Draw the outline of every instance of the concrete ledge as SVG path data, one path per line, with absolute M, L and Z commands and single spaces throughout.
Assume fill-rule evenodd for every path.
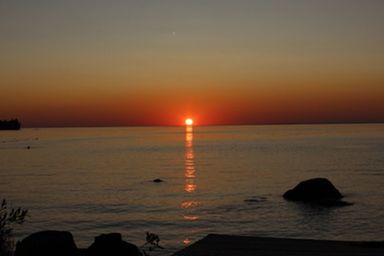
M 204 238 L 176 253 L 172 256 L 250 256 L 254 255 L 261 256 L 337 256 L 341 255 L 346 256 L 363 256 L 367 255 L 372 256 L 384 256 L 384 242 L 360 242 L 338 241 L 319 240 L 297 239 L 275 238 L 255 237 L 237 236 L 210 234 Z

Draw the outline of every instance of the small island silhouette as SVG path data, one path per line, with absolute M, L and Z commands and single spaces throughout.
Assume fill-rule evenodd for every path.
M 0 120 L 0 130 L 20 130 L 21 126 L 21 124 L 18 119 L 13 119 L 11 120 Z

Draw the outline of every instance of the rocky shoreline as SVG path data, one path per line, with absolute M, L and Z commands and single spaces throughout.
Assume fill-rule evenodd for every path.
M 296 256 L 327 256 L 331 255 L 368 256 L 384 255 L 384 241 L 378 241 L 372 242 L 315 240 L 305 239 L 273 238 L 267 237 L 253 237 L 226 235 L 211 234 L 185 248 L 173 254 L 173 256 L 210 256 L 214 255 L 219 256 L 246 256 L 250 255 L 267 256 L 279 256 L 283 255 Z M 17 244 L 16 249 L 15 256 L 33 256 L 37 255 L 44 256 L 107 256 L 147 256 L 146 252 L 140 249 L 135 245 L 122 240 L 121 234 L 117 233 L 104 234 L 97 236 L 89 248 L 77 248 L 71 233 L 64 231 L 42 231 L 30 235 Z
M 77 248 L 72 233 L 65 231 L 55 231 L 43 231 L 31 234 L 21 241 L 17 243 L 14 256 L 32 256 L 36 255 L 45 256 L 51 255 L 60 256 L 99 256 L 103 255 L 130 256 L 143 256 L 143 255 L 139 248 L 135 245 L 122 240 L 122 235 L 119 233 L 102 234 L 96 237 L 93 243 L 87 248 Z

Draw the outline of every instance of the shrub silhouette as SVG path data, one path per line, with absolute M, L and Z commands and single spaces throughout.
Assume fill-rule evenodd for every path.
M 8 256 L 12 255 L 12 253 L 14 246 L 14 242 L 12 238 L 13 224 L 20 224 L 24 223 L 26 217 L 28 212 L 28 210 L 20 208 L 14 208 L 8 209 L 7 205 L 7 201 L 3 198 L 0 208 L 0 255 Z

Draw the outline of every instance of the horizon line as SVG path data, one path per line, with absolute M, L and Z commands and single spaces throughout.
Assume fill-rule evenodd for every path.
M 373 121 L 368 122 L 362 121 L 357 121 L 353 122 L 297 122 L 290 122 L 284 123 L 286 122 L 276 123 L 237 123 L 209 124 L 193 125 L 193 127 L 201 127 L 222 126 L 263 126 L 286 125 L 341 125 L 345 125 L 368 124 L 384 124 L 384 121 Z M 184 127 L 186 126 L 181 124 L 179 125 L 175 125 L 147 124 L 149 125 L 141 124 L 135 125 L 84 125 L 78 126 L 74 125 L 62 126 L 48 126 L 50 125 L 44 126 L 22 126 L 22 128 L 30 128 L 34 129 L 43 128 L 115 128 L 122 127 L 120 128 L 127 127 Z

